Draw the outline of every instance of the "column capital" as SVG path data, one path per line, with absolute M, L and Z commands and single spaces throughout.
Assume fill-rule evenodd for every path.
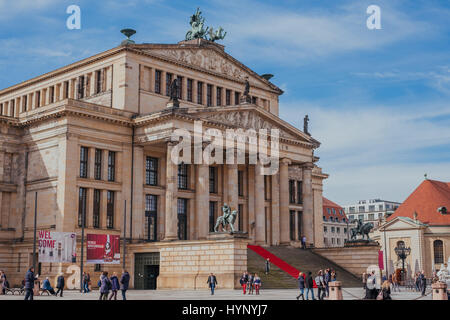
M 288 158 L 285 158 L 281 159 L 280 163 L 284 165 L 291 165 L 292 163 L 292 161 Z
M 313 170 L 312 169 L 314 168 L 314 164 L 312 162 L 308 162 L 303 164 L 302 163 L 302 168 L 305 169 Z

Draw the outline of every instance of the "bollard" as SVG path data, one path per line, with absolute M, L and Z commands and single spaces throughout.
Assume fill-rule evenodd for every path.
M 443 282 L 437 282 L 432 284 L 432 299 L 435 300 L 448 300 L 447 289 L 447 284 Z
M 341 282 L 339 281 L 332 281 L 334 282 L 329 282 L 329 300 L 343 300 L 343 298 L 341 286 Z

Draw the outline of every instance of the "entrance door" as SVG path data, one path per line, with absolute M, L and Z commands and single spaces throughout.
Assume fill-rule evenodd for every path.
M 156 290 L 157 288 L 157 278 L 159 274 L 159 266 L 155 265 L 145 265 L 144 268 L 144 289 L 147 290 Z

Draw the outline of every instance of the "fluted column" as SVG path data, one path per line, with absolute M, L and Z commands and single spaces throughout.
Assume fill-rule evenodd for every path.
M 178 240 L 177 229 L 177 165 L 172 161 L 171 154 L 173 148 L 176 143 L 168 142 L 167 145 L 166 168 L 166 184 L 165 205 L 166 209 L 165 220 L 165 236 L 164 240 Z
M 265 210 L 264 201 L 265 203 L 264 194 L 264 176 L 261 171 L 262 167 L 259 161 L 255 166 L 255 220 L 256 224 L 255 229 L 255 241 L 257 245 L 265 244 L 265 228 L 266 224 L 265 219 Z
M 271 184 L 272 182 L 271 191 L 271 196 L 272 222 L 271 235 L 272 233 L 271 245 L 280 245 L 280 227 L 281 223 L 280 218 L 281 218 L 280 213 L 280 192 L 279 187 L 280 183 L 279 178 L 280 180 L 279 172 L 271 176 Z
M 303 228 L 307 243 L 314 243 L 314 237 L 313 208 L 313 204 L 312 181 L 312 173 L 313 163 L 307 163 L 302 167 L 303 171 L 303 178 L 302 182 L 303 192 Z
M 290 160 L 285 158 L 280 161 L 280 176 L 279 180 L 280 200 L 280 228 L 281 232 L 280 239 L 281 244 L 286 244 L 290 243 L 290 224 L 289 201 L 289 182 L 288 169 L 291 162 Z
M 195 203 L 196 210 L 195 211 L 196 220 L 195 227 L 196 231 L 195 233 L 199 239 L 206 239 L 209 232 L 209 166 L 203 163 L 195 166 L 196 170 Z

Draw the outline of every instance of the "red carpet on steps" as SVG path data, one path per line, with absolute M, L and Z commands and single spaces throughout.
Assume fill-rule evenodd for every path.
M 274 264 L 275 265 L 296 279 L 298 278 L 298 275 L 300 271 L 265 249 L 260 246 L 254 245 L 247 245 L 248 249 L 250 249 L 265 259 L 269 258 L 270 263 Z M 316 284 L 314 280 L 314 275 L 313 273 L 313 278 L 314 288 L 317 288 Z M 304 276 L 306 277 L 306 275 L 304 272 Z

